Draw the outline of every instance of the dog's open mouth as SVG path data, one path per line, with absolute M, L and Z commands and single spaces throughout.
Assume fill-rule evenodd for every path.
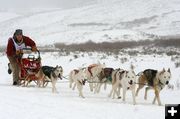
M 131 85 L 133 85 L 133 81 L 131 79 L 128 83 Z
M 58 76 L 62 81 L 62 77 L 60 73 Z
M 84 86 L 86 81 L 84 80 L 83 80 L 82 83 Z

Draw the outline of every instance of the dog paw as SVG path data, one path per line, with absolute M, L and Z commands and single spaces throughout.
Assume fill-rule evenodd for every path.
M 121 96 L 120 96 L 116 99 L 121 99 Z
M 161 103 L 157 105 L 162 106 L 163 106 Z
M 79 95 L 79 97 L 84 98 L 86 98 L 82 95 Z

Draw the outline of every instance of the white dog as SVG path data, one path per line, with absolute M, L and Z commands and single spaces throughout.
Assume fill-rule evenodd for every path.
M 120 90 L 122 87 L 123 91 L 123 101 L 125 101 L 126 97 L 126 93 L 128 89 L 129 91 L 129 88 L 132 92 L 133 102 L 134 106 L 136 104 L 135 95 L 135 86 L 136 76 L 134 71 L 132 70 L 128 71 L 120 69 L 116 69 L 118 70 L 114 70 L 112 74 L 112 89 L 109 95 L 110 98 L 113 92 L 113 98 L 115 98 L 115 93 L 118 97 L 119 99 L 120 97 Z
M 77 85 L 77 88 L 79 92 L 79 96 L 83 98 L 85 98 L 82 92 L 83 88 L 83 85 L 85 85 L 86 77 L 85 69 L 81 69 L 77 70 L 75 69 L 71 71 L 69 75 L 69 83 L 70 81 L 69 87 L 72 88 L 72 85 L 74 82 L 73 91 Z

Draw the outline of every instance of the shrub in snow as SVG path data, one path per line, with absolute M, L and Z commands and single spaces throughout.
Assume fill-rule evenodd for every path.
M 167 87 L 167 89 L 174 90 L 174 85 L 172 84 L 168 84 Z
M 175 66 L 176 68 L 180 67 L 180 62 L 175 62 Z

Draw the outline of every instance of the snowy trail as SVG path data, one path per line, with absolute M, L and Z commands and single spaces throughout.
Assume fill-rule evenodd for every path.
M 102 91 L 99 95 L 95 95 L 86 90 L 84 92 L 87 98 L 83 99 L 78 97 L 77 91 L 73 91 L 68 88 L 66 84 L 58 83 L 59 94 L 52 94 L 50 87 L 43 89 L 44 88 L 31 87 L 27 88 L 19 87 L 14 87 L 10 85 L 0 85 L 1 92 L 0 97 L 0 105 L 1 119 L 9 119 L 7 118 L 19 119 L 24 118 L 29 119 L 29 118 L 33 119 L 37 119 L 41 118 L 48 119 L 50 118 L 55 119 L 63 118 L 68 119 L 73 118 L 84 119 L 82 118 L 93 119 L 105 118 L 108 119 L 120 119 L 118 118 L 125 119 L 142 119 L 146 118 L 163 119 L 164 117 L 164 106 L 151 105 L 152 96 L 148 101 L 144 101 L 142 94 L 137 99 L 138 104 L 134 106 L 131 99 L 130 94 L 128 92 L 127 102 L 123 103 L 121 99 L 114 99 L 107 98 L 107 91 Z M 163 91 L 161 98 L 163 101 L 163 103 L 178 103 L 180 99 L 179 95 L 180 91 Z
M 87 119 L 125 119 L 164 119 L 164 113 L 165 111 L 164 106 L 151 105 L 154 96 L 153 91 L 149 91 L 148 96 L 148 100 L 143 100 L 144 94 L 144 90 L 141 90 L 137 99 L 137 105 L 132 105 L 132 99 L 130 90 L 127 94 L 127 100 L 125 104 L 121 99 L 112 99 L 107 96 L 109 94 L 111 86 L 109 84 L 106 91 L 102 88 L 101 93 L 97 94 L 91 93 L 87 83 L 83 90 L 85 99 L 79 98 L 77 89 L 74 91 L 67 86 L 70 86 L 66 82 L 67 80 L 58 81 L 57 88 L 60 94 L 52 94 L 51 89 L 51 83 L 45 88 L 39 88 L 32 83 L 28 88 L 24 87 L 16 87 L 11 85 L 11 76 L 7 74 L 7 58 L 4 56 L 0 56 L 0 64 L 2 67 L 0 73 L 2 77 L 0 81 L 0 119 L 10 119 L 8 118 L 17 119 L 50 119 L 61 119 L 59 118 L 68 119 L 75 118 L 82 119 L 86 118 Z M 96 60 L 91 57 L 79 58 L 68 63 L 68 59 L 72 58 L 72 56 L 57 57 L 51 54 L 42 54 L 43 59 L 48 59 L 45 61 L 43 60 L 43 64 L 51 65 L 60 64 L 60 60 L 65 68 L 65 76 L 72 69 L 76 67 L 81 66 L 85 63 L 89 64 Z M 145 56 L 137 60 L 145 59 L 143 61 L 135 63 L 136 67 L 138 71 L 137 72 L 148 66 L 161 68 L 165 62 L 167 67 L 171 66 L 173 74 L 172 85 L 179 76 L 179 69 L 175 69 L 168 57 L 160 58 L 154 58 Z M 162 103 L 165 104 L 180 103 L 180 90 L 169 90 L 168 91 L 166 87 L 160 94 Z M 109 66 L 113 67 L 118 66 L 127 67 L 130 63 L 119 64 L 119 62 L 114 60 L 113 58 L 109 57 L 108 60 L 102 60 Z M 97 59 L 99 57 L 93 56 Z M 145 65 L 143 68 L 143 63 Z
M 44 89 L 35 87 L 26 88 L 18 87 L 13 87 L 9 85 L 4 86 L 0 86 L 1 90 L 0 99 L 0 112 L 3 112 L 3 114 L 0 118 L 4 119 L 13 117 L 15 119 L 27 118 L 35 119 L 42 118 L 46 119 L 53 118 L 51 119 L 66 118 L 78 118 L 82 119 L 85 118 L 89 119 L 93 118 L 97 119 L 102 118 L 110 119 L 114 119 L 125 118 L 123 119 L 131 118 L 135 119 L 137 118 L 141 119 L 149 117 L 157 119 L 163 118 L 164 114 L 164 106 L 151 105 L 151 101 L 146 101 L 146 102 L 141 99 L 144 97 L 138 98 L 138 105 L 132 105 L 131 97 L 129 95 L 126 103 L 123 103 L 122 100 L 116 99 L 111 99 L 107 98 L 107 91 L 99 94 L 100 95 L 95 95 L 86 90 L 85 93 L 87 98 L 83 99 L 79 98 L 77 94 L 77 91 L 73 91 L 68 88 L 67 85 L 59 83 L 58 87 L 60 94 L 52 94 L 49 87 Z M 164 94 L 161 99 L 167 98 Z M 173 100 L 177 102 L 179 99 Z M 178 92 L 174 92 L 175 95 Z M 170 93 L 172 92 L 168 92 L 168 94 Z

